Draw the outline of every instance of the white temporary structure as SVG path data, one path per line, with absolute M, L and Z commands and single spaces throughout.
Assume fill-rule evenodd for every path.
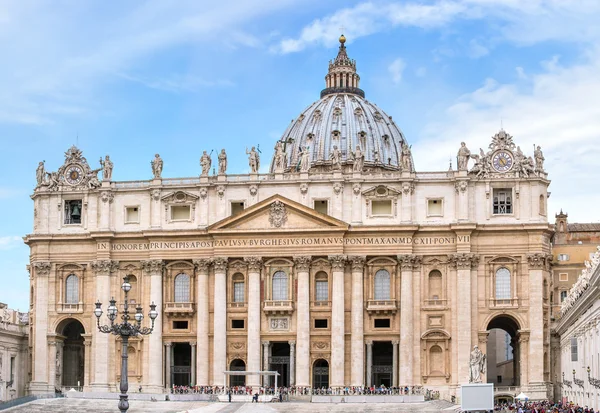
M 275 383 L 274 394 L 277 394 L 278 382 L 278 377 L 280 374 L 276 371 L 233 371 L 224 371 L 224 383 L 227 383 L 227 376 L 238 375 L 243 375 L 245 376 L 250 375 L 271 376 L 275 376 Z
M 517 400 L 522 400 L 526 401 L 529 400 L 529 397 L 525 394 L 522 392 L 514 398 Z

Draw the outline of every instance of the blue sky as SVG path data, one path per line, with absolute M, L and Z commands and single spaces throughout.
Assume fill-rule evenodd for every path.
M 45 159 L 48 171 L 58 169 L 69 146 L 77 142 L 93 168 L 99 157 L 109 153 L 115 164 L 114 180 L 150 179 L 152 154 L 159 152 L 165 162 L 163 177 L 197 176 L 200 171 L 198 160 L 203 150 L 227 148 L 230 173 L 245 173 L 248 169 L 244 146 L 261 145 L 263 168 L 267 168 L 274 144 L 289 122 L 320 95 L 329 59 L 335 57 L 341 26 L 346 34 L 349 57 L 356 59 L 366 97 L 392 115 L 413 146 L 416 170 L 446 170 L 463 139 L 472 151 L 485 146 L 502 124 L 527 154 L 534 143 L 542 146 L 551 180 L 550 215 L 563 208 L 572 222 L 600 221 L 595 205 L 600 204 L 598 161 L 600 157 L 600 4 L 597 0 L 487 0 L 377 1 L 257 0 L 112 2 L 63 0 L 44 1 L 4 0 L 0 6 L 0 127 L 1 157 L 0 168 L 0 266 L 1 301 L 24 311 L 28 305 L 28 250 L 20 238 L 32 230 L 33 208 L 29 196 L 34 188 L 36 163 Z

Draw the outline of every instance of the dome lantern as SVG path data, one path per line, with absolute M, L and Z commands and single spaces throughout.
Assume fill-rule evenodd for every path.
M 364 91 L 359 88 L 360 77 L 356 71 L 356 61 L 348 57 L 345 45 L 346 39 L 343 33 L 339 39 L 340 44 L 338 53 L 335 59 L 329 62 L 329 69 L 327 75 L 325 76 L 326 88 L 321 91 L 321 98 L 329 94 L 342 93 L 349 93 L 356 94 L 362 97 L 365 96 Z

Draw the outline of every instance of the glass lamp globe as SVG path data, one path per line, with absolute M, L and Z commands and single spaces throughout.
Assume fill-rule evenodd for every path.
M 127 293 L 131 290 L 131 285 L 129 282 L 129 277 L 127 276 L 126 275 L 123 279 L 123 283 L 121 287 L 123 290 L 124 291 Z

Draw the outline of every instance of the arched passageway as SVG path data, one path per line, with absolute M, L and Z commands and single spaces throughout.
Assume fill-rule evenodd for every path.
M 229 371 L 246 371 L 246 365 L 244 361 L 240 359 L 235 359 L 231 361 Z M 237 386 L 245 386 L 246 380 L 246 376 L 240 375 L 230 375 L 230 387 Z
M 520 386 L 520 366 L 519 332 L 520 327 L 517 321 L 513 318 L 507 315 L 499 315 L 491 320 L 486 328 L 489 332 L 487 343 L 487 367 L 486 365 L 487 383 L 493 383 L 496 387 L 513 386 Z
M 319 359 L 314 362 L 313 367 L 313 388 L 323 388 L 327 389 L 329 386 L 329 363 L 323 359 Z
M 64 387 L 81 387 L 85 385 L 84 380 L 85 359 L 84 348 L 84 339 L 82 335 L 86 333 L 83 326 L 78 320 L 70 319 L 61 323 L 57 329 L 57 333 L 65 337 L 62 348 L 62 356 L 57 352 L 57 357 L 56 361 L 57 367 L 57 371 L 61 376 L 60 384 Z

